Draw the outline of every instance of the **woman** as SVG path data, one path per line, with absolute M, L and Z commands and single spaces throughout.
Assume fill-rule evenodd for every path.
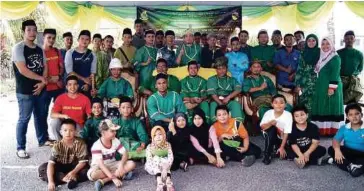
M 295 79 L 297 85 L 296 92 L 299 93 L 298 104 L 305 105 L 309 112 L 311 112 L 311 107 L 314 90 L 316 75 L 314 72 L 314 66 L 318 61 L 320 57 L 320 49 L 318 46 L 318 39 L 316 35 L 311 34 L 306 37 L 305 47 L 299 64 Z
M 314 88 L 314 93 L 312 105 L 312 121 L 318 126 L 320 130 L 320 134 L 326 136 L 334 136 L 339 127 L 340 122 L 344 120 L 344 112 L 343 101 L 342 84 L 340 76 L 340 72 L 341 62 L 339 55 L 335 51 L 333 42 L 328 38 L 324 38 L 321 43 L 320 57 L 314 69 L 315 74 L 316 73 L 317 77 Z

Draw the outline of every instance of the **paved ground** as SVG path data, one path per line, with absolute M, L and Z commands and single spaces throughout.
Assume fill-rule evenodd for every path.
M 306 190 L 312 191 L 317 190 L 337 191 L 341 190 L 350 191 L 364 191 L 364 176 L 357 178 L 353 178 L 347 173 L 341 171 L 333 166 L 311 166 L 305 169 L 297 169 L 293 162 L 287 161 L 274 160 L 271 165 L 266 166 L 259 160 L 251 167 L 245 168 L 236 162 L 228 162 L 224 169 L 219 169 L 206 165 L 191 166 L 188 172 L 177 171 L 171 174 L 177 190 L 182 191 L 221 191 L 232 190 L 242 191 L 249 190 L 253 191 L 257 190 L 262 191 L 268 190 L 271 191 L 275 190 L 279 191 Z M 1 98 L 0 103 L 0 125 L 1 131 L 0 138 L 1 160 L 1 183 L 0 190 L 9 191 L 41 191 L 46 190 L 46 183 L 41 181 L 37 177 L 37 166 L 46 161 L 49 155 L 49 148 L 39 148 L 36 141 L 33 123 L 31 121 L 29 126 L 27 138 L 27 150 L 32 158 L 25 160 L 19 160 L 15 154 L 16 145 L 15 136 L 15 127 L 18 114 L 18 110 L 15 97 Z M 125 181 L 122 190 L 131 191 L 144 191 L 155 190 L 155 179 L 144 171 L 142 166 L 138 165 L 136 172 L 136 177 L 131 181 Z M 87 182 L 79 185 L 76 190 L 93 190 L 93 183 Z M 261 137 L 255 137 L 251 140 L 262 147 L 263 141 Z M 114 186 L 112 184 L 105 186 L 104 190 L 115 190 Z M 322 145 L 329 146 L 330 140 L 322 140 Z M 67 190 L 65 186 L 61 186 L 58 190 Z

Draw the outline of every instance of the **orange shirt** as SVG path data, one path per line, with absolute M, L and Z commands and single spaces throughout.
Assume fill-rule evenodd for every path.
M 220 136 L 224 134 L 228 134 L 234 136 L 240 135 L 239 136 L 243 139 L 244 139 L 248 137 L 248 135 L 247 131 L 244 126 L 242 122 L 237 129 L 236 125 L 236 120 L 232 118 L 229 118 L 227 127 L 224 127 L 220 122 L 216 121 L 213 125 L 213 126 L 215 129 L 217 137 L 222 137 Z
M 64 68 L 63 64 L 63 60 L 61 54 L 61 52 L 55 48 L 52 48 L 48 50 L 44 50 L 46 58 L 46 60 L 48 68 L 48 75 L 49 77 L 54 76 L 59 76 L 61 68 Z M 50 91 L 60 89 L 59 85 L 56 84 L 58 83 L 48 83 L 46 87 L 47 91 Z M 62 81 L 61 79 L 58 81 Z

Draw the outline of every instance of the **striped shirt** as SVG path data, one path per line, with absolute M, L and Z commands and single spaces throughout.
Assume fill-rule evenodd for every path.
M 101 159 L 104 161 L 104 164 L 109 164 L 115 161 L 117 161 L 116 160 L 115 156 L 118 151 L 121 155 L 125 153 L 127 151 L 126 150 L 121 143 L 117 138 L 115 138 L 112 140 L 112 144 L 110 148 L 106 148 L 103 144 L 99 138 L 93 145 L 91 149 L 92 159 L 91 166 L 96 165 L 98 160 Z
M 56 163 L 67 164 L 71 164 L 75 165 L 81 162 L 87 162 L 87 147 L 83 140 L 79 138 L 75 138 L 75 139 L 72 146 L 70 147 L 66 145 L 61 141 L 56 141 L 51 150 L 51 156 L 49 162 Z

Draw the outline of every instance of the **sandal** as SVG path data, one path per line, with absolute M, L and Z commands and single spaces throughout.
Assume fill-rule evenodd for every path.
M 18 157 L 18 158 L 22 159 L 26 159 L 30 158 L 28 154 L 25 150 L 18 150 L 16 153 L 16 154 Z
M 169 181 L 166 181 L 166 183 L 167 191 L 175 191 L 175 189 L 172 181 L 169 179 Z
M 180 163 L 180 167 L 185 173 L 188 169 L 188 163 L 186 162 L 182 162 Z
M 163 191 L 164 189 L 165 184 L 162 182 L 158 183 L 157 182 L 157 187 L 156 191 Z

